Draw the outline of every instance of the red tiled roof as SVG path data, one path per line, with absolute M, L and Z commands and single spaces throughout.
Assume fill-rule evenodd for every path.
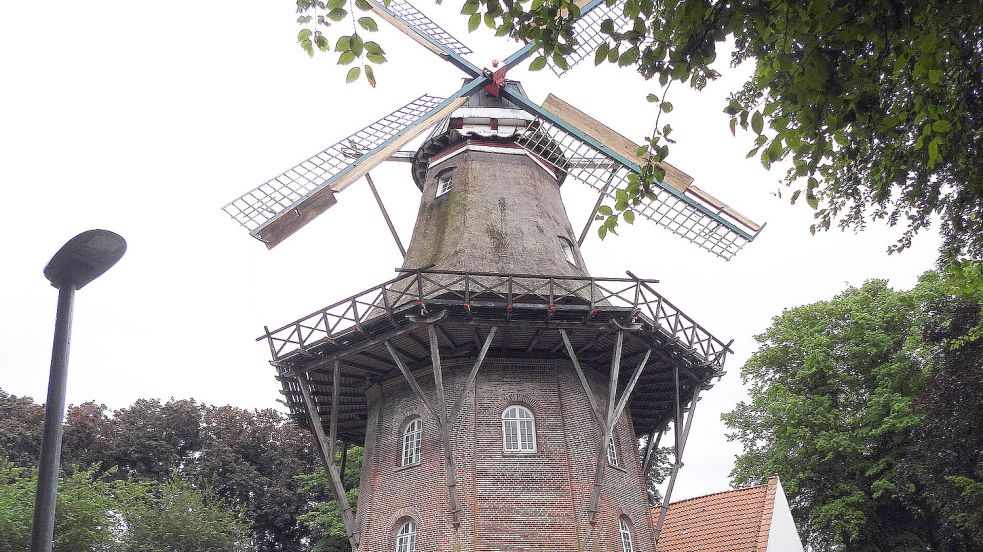
M 765 485 L 732 490 L 681 501 L 670 504 L 657 548 L 657 552 L 762 552 L 766 550 L 778 481 L 777 476 L 772 476 Z M 653 524 L 657 523 L 661 507 L 652 508 Z

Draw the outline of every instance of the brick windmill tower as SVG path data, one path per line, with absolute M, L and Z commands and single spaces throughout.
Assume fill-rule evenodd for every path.
M 663 519 L 652 520 L 644 477 L 660 437 L 672 425 L 676 452 L 666 502 L 675 479 L 699 393 L 720 375 L 729 348 L 655 291 L 653 279 L 595 277 L 587 272 L 579 249 L 592 221 L 576 236 L 559 195 L 562 184 L 578 180 L 600 191 L 596 208 L 641 169 L 636 146 L 604 125 L 551 95 L 541 106 L 528 99 L 519 83 L 505 79 L 505 72 L 535 51 L 531 44 L 510 55 L 495 72 L 480 69 L 461 57 L 470 51 L 405 1 L 372 5 L 380 16 L 468 74 L 464 86 L 447 99 L 423 96 L 229 203 L 224 209 L 271 248 L 337 202 L 335 195 L 364 175 L 379 199 L 368 172 L 384 160 L 408 161 L 422 196 L 413 236 L 405 252 L 400 275 L 264 334 L 293 419 L 314 433 L 353 550 L 411 552 L 452 551 L 654 551 Z M 656 198 L 637 207 L 636 212 L 720 257 L 729 258 L 761 228 L 698 188 L 685 174 L 669 166 Z M 592 29 L 608 17 L 623 26 L 619 8 L 596 0 L 583 6 L 576 62 L 587 55 L 601 38 Z M 365 447 L 357 507 L 348 503 L 336 457 L 351 443 Z M 422 146 L 412 153 L 399 149 L 433 126 Z

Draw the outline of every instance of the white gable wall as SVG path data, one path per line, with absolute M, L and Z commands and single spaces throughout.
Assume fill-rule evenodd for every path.
M 803 552 L 803 548 L 792 517 L 787 499 L 780 482 L 778 480 L 767 546 L 767 552 Z

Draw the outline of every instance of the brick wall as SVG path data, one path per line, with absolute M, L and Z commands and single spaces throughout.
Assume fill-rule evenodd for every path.
M 625 514 L 632 520 L 635 550 L 653 551 L 653 537 L 635 437 L 627 412 L 617 424 L 614 435 L 620 466 L 606 469 L 597 525 L 588 524 L 586 510 L 591 494 L 597 453 L 601 443 L 600 429 L 573 369 L 563 360 L 537 361 L 487 358 L 452 435 L 462 511 L 460 529 L 454 530 L 448 510 L 446 475 L 438 430 L 428 411 L 400 378 L 372 390 L 357 519 L 362 532 L 362 549 L 371 552 L 393 550 L 394 536 L 404 518 L 417 520 L 417 552 L 447 551 L 621 551 L 618 519 Z M 532 454 L 503 453 L 501 413 L 510 404 L 523 404 L 533 412 L 536 422 L 537 451 Z M 423 419 L 422 461 L 415 466 L 401 467 L 402 430 L 413 416 Z M 444 381 L 449 404 L 458 396 L 471 361 L 445 362 Z M 428 368 L 417 373 L 417 378 L 427 395 L 434 399 L 433 380 Z M 602 403 L 606 402 L 606 379 L 588 374 Z

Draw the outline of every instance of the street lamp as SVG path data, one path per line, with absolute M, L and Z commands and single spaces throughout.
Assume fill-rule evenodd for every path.
M 31 552 L 51 552 L 53 544 L 54 520 L 58 474 L 62 439 L 70 339 L 75 290 L 80 289 L 112 267 L 125 254 L 126 242 L 121 236 L 107 230 L 91 230 L 82 233 L 69 240 L 53 257 L 44 270 L 44 275 L 59 292 L 42 443 L 32 529 Z

